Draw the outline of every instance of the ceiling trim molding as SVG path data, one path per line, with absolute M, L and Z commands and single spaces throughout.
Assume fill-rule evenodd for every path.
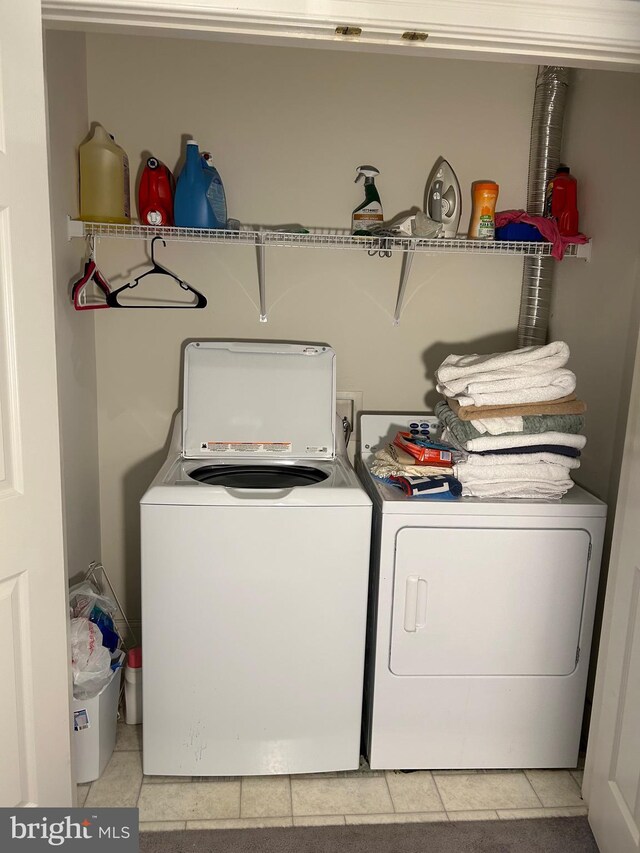
M 635 0 L 489 0 L 480 4 L 473 0 L 449 0 L 445 3 L 420 0 L 334 0 L 308 2 L 302 14 L 299 0 L 199 0 L 42 0 L 43 19 L 48 27 L 150 33 L 179 37 L 194 37 L 267 44 L 280 44 L 404 54 L 504 60 L 640 71 L 640 3 Z M 340 25 L 360 26 L 363 32 L 357 38 L 337 36 L 334 29 Z M 401 37 L 408 29 L 429 33 L 425 42 L 408 42 Z

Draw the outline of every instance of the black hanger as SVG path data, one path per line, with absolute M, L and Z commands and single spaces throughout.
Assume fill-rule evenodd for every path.
M 166 248 L 166 243 L 161 237 L 157 236 L 152 239 L 150 249 L 152 267 L 129 283 L 111 292 L 107 297 L 107 303 L 110 307 L 143 309 L 147 308 L 160 309 L 201 309 L 206 307 L 207 301 L 204 295 L 170 271 L 156 262 L 154 251 L 154 243 L 159 239 Z M 152 274 L 171 277 L 182 289 L 192 293 L 197 297 L 197 302 L 193 305 L 123 305 L 118 302 L 118 296 L 123 290 L 136 288 L 141 280 Z

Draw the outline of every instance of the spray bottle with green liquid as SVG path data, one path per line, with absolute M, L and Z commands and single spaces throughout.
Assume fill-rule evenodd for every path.
M 379 170 L 369 165 L 363 165 L 356 168 L 357 174 L 356 183 L 364 178 L 365 200 L 354 209 L 352 216 L 352 234 L 367 233 L 374 226 L 380 225 L 383 221 L 383 213 L 381 201 L 375 182 L 375 177 L 379 175 Z

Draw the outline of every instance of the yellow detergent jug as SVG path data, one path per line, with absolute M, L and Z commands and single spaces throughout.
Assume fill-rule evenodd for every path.
M 100 124 L 95 124 L 90 137 L 79 146 L 80 200 L 80 219 L 88 221 L 130 224 L 130 195 L 128 158 L 124 150 L 120 147 Z

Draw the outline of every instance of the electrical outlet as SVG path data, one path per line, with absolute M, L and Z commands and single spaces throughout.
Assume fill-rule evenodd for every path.
M 348 458 L 352 465 L 355 463 L 355 457 L 357 450 L 357 445 L 358 439 L 356 435 L 356 419 L 363 406 L 363 393 L 360 391 L 338 391 L 336 393 L 336 412 L 341 421 L 345 417 L 349 423 L 350 429 L 350 434 L 347 449 Z
M 362 410 L 363 400 L 363 393 L 360 391 L 342 391 L 338 390 L 336 393 L 336 408 L 337 414 L 340 419 L 346 417 L 351 426 L 352 430 L 355 430 L 357 414 Z
M 346 418 L 350 425 L 353 425 L 353 419 L 354 415 L 353 410 L 353 400 L 349 398 L 337 398 L 336 403 L 336 411 L 337 415 L 341 421 Z

